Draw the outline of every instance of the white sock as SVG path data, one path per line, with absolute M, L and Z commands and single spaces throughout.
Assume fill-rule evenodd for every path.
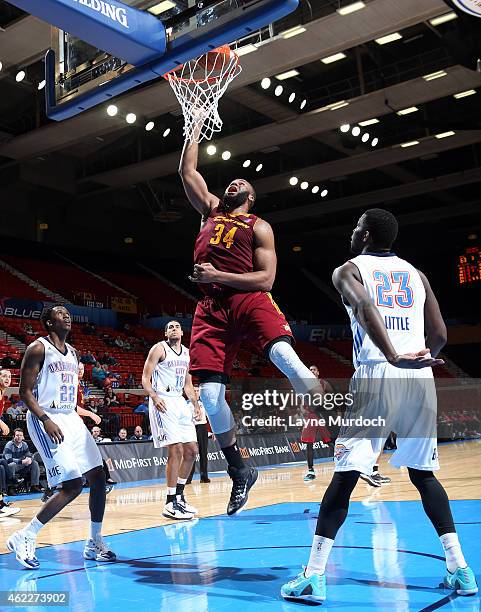
M 334 543 L 334 540 L 321 536 L 315 535 L 313 541 L 309 561 L 305 571 L 305 576 L 309 577 L 315 574 L 324 574 L 328 558 Z
M 31 537 L 36 538 L 37 535 L 42 527 L 44 527 L 44 524 L 39 521 L 35 516 L 26 526 L 22 531 L 28 533 Z
M 90 525 L 90 538 L 95 541 L 99 540 L 101 537 L 101 533 L 102 523 L 100 522 L 91 522 Z
M 447 568 L 450 573 L 454 573 L 459 568 L 465 568 L 467 564 L 464 558 L 459 541 L 458 534 L 454 532 L 455 533 L 447 533 L 439 537 L 446 556 L 446 562 Z
M 176 495 L 176 487 L 168 487 L 167 489 L 167 493 L 169 496 L 172 495 Z
M 187 479 L 183 479 L 179 477 L 178 476 L 177 482 L 178 484 L 185 485 L 187 481 Z

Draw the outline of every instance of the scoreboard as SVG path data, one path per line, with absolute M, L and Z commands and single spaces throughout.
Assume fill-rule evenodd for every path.
M 474 246 L 465 249 L 465 254 L 458 256 L 458 280 L 460 285 L 465 285 L 473 283 L 479 283 L 481 280 L 481 252 L 480 247 Z

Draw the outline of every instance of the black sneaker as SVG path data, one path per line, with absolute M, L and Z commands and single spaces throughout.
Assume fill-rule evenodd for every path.
M 382 475 L 378 472 L 377 472 L 372 475 L 372 478 L 381 484 L 387 484 L 391 482 L 391 478 Z
M 54 489 L 48 488 L 47 487 L 44 492 L 40 502 L 45 503 L 54 495 L 55 491 Z
M 377 481 L 374 477 L 374 475 L 370 475 L 361 473 L 360 478 L 369 484 L 374 487 L 381 487 L 382 482 Z
M 247 502 L 249 491 L 255 483 L 258 477 L 258 472 L 255 468 L 247 467 L 240 469 L 233 467 L 228 467 L 228 473 L 233 482 L 231 494 L 227 509 L 227 515 L 231 516 L 240 511 Z

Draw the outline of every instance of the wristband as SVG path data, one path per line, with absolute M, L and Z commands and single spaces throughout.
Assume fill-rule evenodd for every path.
M 38 417 L 40 421 L 42 421 L 44 423 L 49 420 L 50 420 L 50 417 L 46 414 L 41 415 L 43 416 Z

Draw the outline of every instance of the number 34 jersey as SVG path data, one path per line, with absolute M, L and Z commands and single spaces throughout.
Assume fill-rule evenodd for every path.
M 257 220 L 257 216 L 245 213 L 233 215 L 216 206 L 211 212 L 208 218 L 204 219 L 204 223 L 197 237 L 194 252 L 194 264 L 210 263 L 218 270 L 237 274 L 250 272 L 254 270 L 253 262 L 254 242 L 254 227 Z M 209 296 L 221 298 L 236 293 L 242 293 L 237 290 L 221 285 L 199 283 L 199 289 Z
M 380 312 L 392 344 L 398 354 L 414 353 L 425 348 L 424 306 L 426 297 L 425 288 L 419 273 L 411 264 L 392 253 L 361 254 L 350 260 L 359 270 L 365 290 Z M 376 346 L 356 319 L 351 307 L 345 303 L 350 320 L 353 337 L 353 361 L 355 369 L 362 364 L 386 362 L 384 355 Z
M 77 402 L 78 376 L 78 360 L 74 348 L 66 343 L 66 355 L 56 348 L 48 338 L 40 338 L 37 340 L 43 344 L 45 352 L 43 365 L 38 375 L 36 385 L 34 389 L 34 394 L 43 411 L 57 413 L 69 413 L 76 410 Z

